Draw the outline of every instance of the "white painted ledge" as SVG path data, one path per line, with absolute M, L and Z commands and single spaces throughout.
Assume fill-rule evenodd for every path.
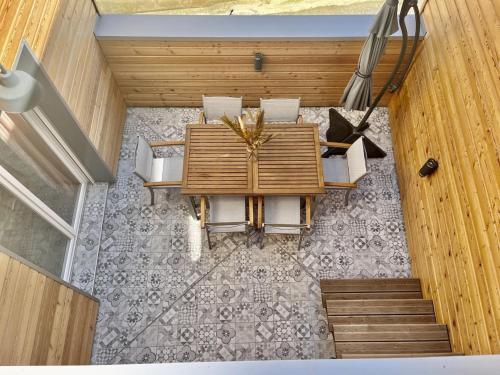
M 466 356 L 398 359 L 334 360 L 318 360 L 223 362 L 174 363 L 169 364 L 135 365 L 83 366 L 11 367 L 0 367 L 0 374 L 5 375 L 64 375 L 68 374 L 75 375 L 144 375 L 253 375 L 348 375 L 449 375 L 498 375 L 500 367 L 500 355 L 490 356 Z
M 176 40 L 208 40 L 212 41 L 249 40 L 263 41 L 268 40 L 328 40 L 365 39 L 373 22 L 374 15 L 301 16 L 227 16 L 165 15 L 103 15 L 98 18 L 94 32 L 97 39 L 153 39 Z M 406 19 L 408 31 L 411 37 L 415 28 L 414 16 L 410 15 Z M 425 34 L 424 26 L 421 26 L 421 36 Z M 401 33 L 395 33 L 394 38 L 400 37 Z

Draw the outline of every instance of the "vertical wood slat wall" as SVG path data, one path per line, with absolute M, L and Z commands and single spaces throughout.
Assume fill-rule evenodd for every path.
M 112 172 L 116 172 L 126 108 L 121 94 L 99 45 L 95 39 L 93 30 L 97 15 L 91 0 L 8 0 L 0 4 L 0 61 L 7 67 L 11 67 L 21 42 L 24 38 L 40 60 L 62 96 L 66 101 L 82 128 Z
M 407 234 L 413 265 L 413 276 L 421 279 L 425 296 L 433 299 L 439 321 L 448 324 L 454 351 L 470 354 L 500 353 L 500 237 L 499 233 L 500 207 L 500 115 L 499 26 L 500 5 L 493 0 L 429 0 L 423 13 L 428 33 L 417 58 L 401 90 L 391 100 L 389 106 L 395 154 Z M 429 157 L 435 157 L 441 163 L 436 173 L 428 178 L 419 178 L 418 170 Z
M 99 303 L 83 294 L 45 275 L 0 251 L 0 365 L 31 365 L 90 364 L 90 359 Z

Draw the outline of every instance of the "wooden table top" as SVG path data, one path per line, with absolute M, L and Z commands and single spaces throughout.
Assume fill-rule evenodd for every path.
M 184 155 L 183 180 L 181 192 L 187 195 L 311 195 L 325 193 L 323 179 L 318 128 L 316 124 L 267 124 L 264 132 L 278 133 L 278 135 L 260 148 L 257 159 L 249 158 L 245 143 L 231 130 L 223 125 L 205 125 L 189 124 L 187 128 Z

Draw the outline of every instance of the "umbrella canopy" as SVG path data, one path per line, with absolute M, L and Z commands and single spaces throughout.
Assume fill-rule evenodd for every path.
M 347 110 L 364 110 L 371 105 L 372 87 L 372 74 L 385 49 L 389 36 L 398 30 L 397 12 L 398 4 L 398 0 L 386 0 L 386 1 L 376 17 L 368 38 L 363 46 L 359 59 L 357 68 L 346 88 L 341 99 L 341 103 Z

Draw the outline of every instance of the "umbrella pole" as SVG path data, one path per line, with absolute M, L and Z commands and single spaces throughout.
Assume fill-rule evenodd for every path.
M 399 22 L 402 33 L 402 46 L 398 60 L 389 78 L 373 102 L 356 128 L 356 131 L 360 132 L 366 130 L 369 126 L 367 121 L 373 111 L 389 87 L 391 85 L 391 92 L 396 91 L 399 87 L 404 79 L 409 68 L 415 53 L 420 33 L 420 17 L 418 7 L 417 0 L 404 0 L 399 18 Z M 414 8 L 416 29 L 415 34 L 414 41 L 407 65 L 399 81 L 395 84 L 390 85 L 396 77 L 404 59 L 408 43 L 408 34 L 405 19 L 409 12 L 410 8 Z
M 408 72 L 416 52 L 417 47 L 420 34 L 420 15 L 418 7 L 417 2 L 415 2 L 409 5 L 414 9 L 415 19 L 415 28 L 416 28 L 414 36 L 414 42 L 405 68 L 403 69 L 398 82 L 392 84 L 389 88 L 389 92 L 393 93 L 400 87 L 406 76 Z

